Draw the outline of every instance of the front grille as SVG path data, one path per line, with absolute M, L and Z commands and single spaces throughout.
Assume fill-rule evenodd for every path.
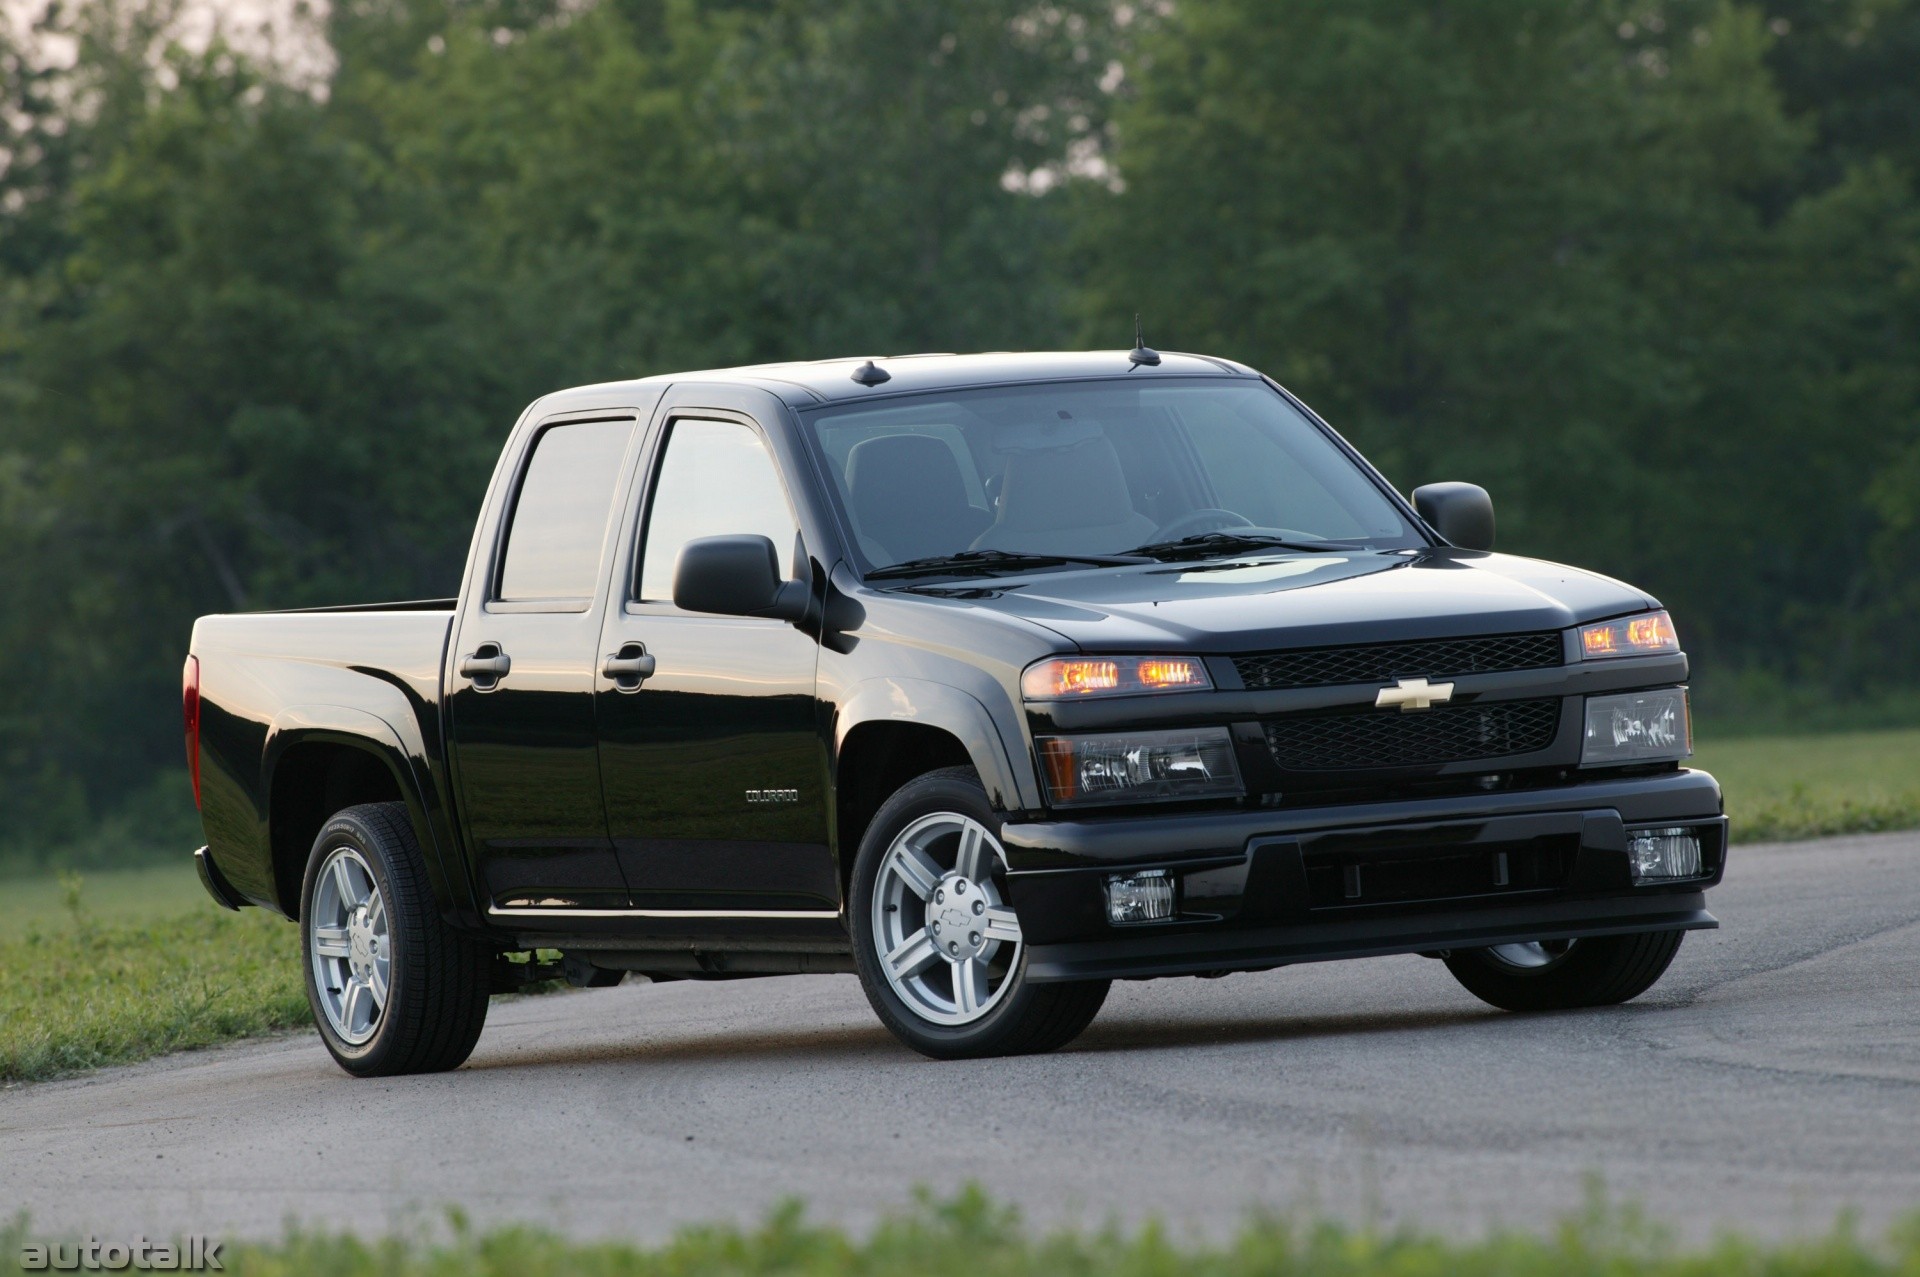
M 1549 667 L 1562 664 L 1562 639 L 1558 630 L 1499 636 L 1295 650 L 1239 656 L 1232 659 L 1245 687 L 1251 691 L 1392 681 L 1403 676 L 1449 676 Z
M 1445 707 L 1413 712 L 1371 710 L 1292 716 L 1270 720 L 1264 726 L 1274 763 L 1285 770 L 1309 772 L 1433 764 L 1524 755 L 1552 745 L 1559 727 L 1560 699 L 1553 698 Z

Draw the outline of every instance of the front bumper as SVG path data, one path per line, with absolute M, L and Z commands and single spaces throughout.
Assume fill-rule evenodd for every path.
M 1370 804 L 1008 824 L 1001 832 L 1009 863 L 1009 891 L 1028 941 L 1028 978 L 1040 982 L 1260 969 L 1298 962 L 1645 931 L 1711 928 L 1719 924 L 1704 908 L 1704 894 L 1724 873 L 1727 837 L 1718 784 L 1706 772 L 1685 771 L 1597 780 L 1549 788 Z M 1702 875 L 1679 882 L 1636 888 L 1627 863 L 1628 829 L 1666 824 L 1696 827 L 1706 852 Z M 1105 920 L 1104 881 L 1109 873 L 1162 868 L 1177 880 L 1178 917 L 1166 923 L 1114 927 Z

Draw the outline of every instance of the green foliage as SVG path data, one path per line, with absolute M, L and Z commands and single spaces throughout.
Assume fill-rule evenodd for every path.
M 1504 547 L 1591 565 L 1644 584 L 1670 602 L 1700 663 L 1853 698 L 1906 678 L 1920 601 L 1910 555 L 1920 523 L 1920 93 L 1912 73 L 1920 0 L 1578 0 L 1574 3 L 1195 0 L 1177 5 L 1011 0 L 348 0 L 326 7 L 334 69 L 316 90 L 282 81 L 223 45 L 183 48 L 176 0 L 83 0 L 0 37 L 0 598 L 0 862 L 97 863 L 192 837 L 180 782 L 174 678 L 192 618 L 205 612 L 451 593 L 499 441 L 524 403 L 561 385 L 702 366 L 868 352 L 1123 343 L 1139 309 L 1156 344 L 1237 355 L 1275 373 L 1323 410 L 1403 484 L 1466 476 L 1496 491 Z
M 207 905 L 192 912 L 136 924 L 102 924 L 88 918 L 84 883 L 68 893 L 75 925 L 50 933 L 31 931 L 21 938 L 0 941 L 0 1083 L 28 1081 L 205 1045 L 310 1022 L 294 927 L 254 909 L 234 916 Z
M 1915 616 L 1890 595 L 1912 579 L 1910 539 L 1873 555 L 1920 486 L 1885 477 L 1920 437 L 1919 327 L 1910 292 L 1919 234 L 1911 173 L 1884 156 L 1838 166 L 1829 185 L 1795 189 L 1821 147 L 1815 123 L 1785 111 L 1768 58 L 1778 41 L 1758 9 L 1728 4 L 1518 6 L 1487 0 L 1436 8 L 1347 0 L 1297 0 L 1279 22 L 1256 0 L 1186 5 L 1118 118 L 1123 195 L 1089 195 L 1080 228 L 1090 336 L 1113 310 L 1138 306 L 1157 316 L 1161 341 L 1242 357 L 1286 380 L 1405 484 L 1469 475 L 1499 495 L 1503 547 L 1598 567 L 1644 584 L 1672 605 L 1697 657 L 1766 666 L 1851 692 L 1880 679 L 1910 643 L 1891 618 Z
M 864 1239 L 809 1221 L 797 1201 L 776 1208 L 758 1227 L 704 1226 L 684 1229 L 665 1245 L 644 1248 L 625 1242 L 574 1242 L 549 1231 L 520 1227 L 478 1231 L 457 1211 L 439 1240 L 416 1234 L 363 1239 L 350 1234 L 292 1230 L 278 1243 L 228 1243 L 219 1254 L 225 1271 L 269 1277 L 386 1275 L 390 1277 L 658 1275 L 662 1277 L 859 1274 L 869 1277 L 1169 1276 L 1404 1277 L 1498 1274 L 1508 1277 L 1715 1277 L 1720 1274 L 1894 1276 L 1920 1267 L 1920 1221 L 1900 1225 L 1883 1244 L 1865 1241 L 1844 1221 L 1824 1236 L 1768 1243 L 1729 1234 L 1708 1246 L 1682 1246 L 1632 1209 L 1597 1202 L 1544 1235 L 1497 1231 L 1477 1240 L 1451 1240 L 1412 1231 L 1389 1233 L 1311 1218 L 1255 1217 L 1225 1241 L 1173 1240 L 1162 1224 L 1044 1233 L 1023 1225 L 1018 1212 L 970 1186 L 946 1200 L 922 1193 L 915 1208 L 888 1216 Z M 22 1221 L 0 1231 L 0 1274 L 13 1274 L 29 1239 L 45 1242 Z
M 0 267 L 0 591 L 19 604 L 0 612 L 0 643 L 13 675 L 0 690 L 0 849 L 19 859 L 55 859 L 178 755 L 173 689 L 190 619 L 203 612 L 452 593 L 498 441 L 522 404 L 559 386 L 688 367 L 845 351 L 967 343 L 1046 344 L 1057 332 L 1052 210 L 999 184 L 1009 164 L 1036 165 L 1056 148 L 1051 134 L 1018 121 L 1097 96 L 1090 22 L 1066 10 L 1016 36 L 1011 2 L 742 4 L 450 5 L 383 0 L 334 8 L 327 29 L 341 60 L 324 100 L 265 78 L 224 47 L 153 55 L 155 9 L 130 32 L 113 0 L 79 10 L 85 58 L 67 74 L 0 60 L 14 101 L 57 97 L 37 84 L 113 84 L 115 111 L 94 91 L 80 151 L 16 148 L 6 181 L 36 194 L 0 232 L 10 249 L 31 229 L 42 247 Z

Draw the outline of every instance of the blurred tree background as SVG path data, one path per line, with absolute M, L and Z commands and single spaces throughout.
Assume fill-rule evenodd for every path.
M 1155 345 L 1228 355 L 1269 370 L 1316 406 L 1402 485 L 1465 477 L 1495 491 L 1503 549 L 1564 559 L 1643 583 L 1675 609 L 1709 708 L 1732 718 L 1766 703 L 1878 704 L 1917 683 L 1920 504 L 1920 0 L 1062 0 L 343 0 L 314 22 L 328 70 L 314 78 L 186 32 L 179 0 L 71 0 L 0 31 L 0 657 L 0 857 L 186 842 L 175 686 L 190 621 L 198 613 L 451 593 L 498 443 L 525 402 L 561 385 L 705 366 L 846 354 L 1126 344 L 1137 309 Z

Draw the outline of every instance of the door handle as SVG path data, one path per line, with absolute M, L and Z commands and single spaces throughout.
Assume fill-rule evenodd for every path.
M 626 643 L 616 653 L 606 657 L 602 670 L 603 674 L 614 682 L 617 691 L 631 693 L 639 691 L 644 681 L 655 673 L 656 667 L 655 657 L 647 652 L 642 643 Z
M 482 643 L 474 652 L 462 658 L 458 671 L 461 676 L 470 680 L 476 691 L 483 692 L 494 690 L 511 669 L 511 661 L 497 642 Z

